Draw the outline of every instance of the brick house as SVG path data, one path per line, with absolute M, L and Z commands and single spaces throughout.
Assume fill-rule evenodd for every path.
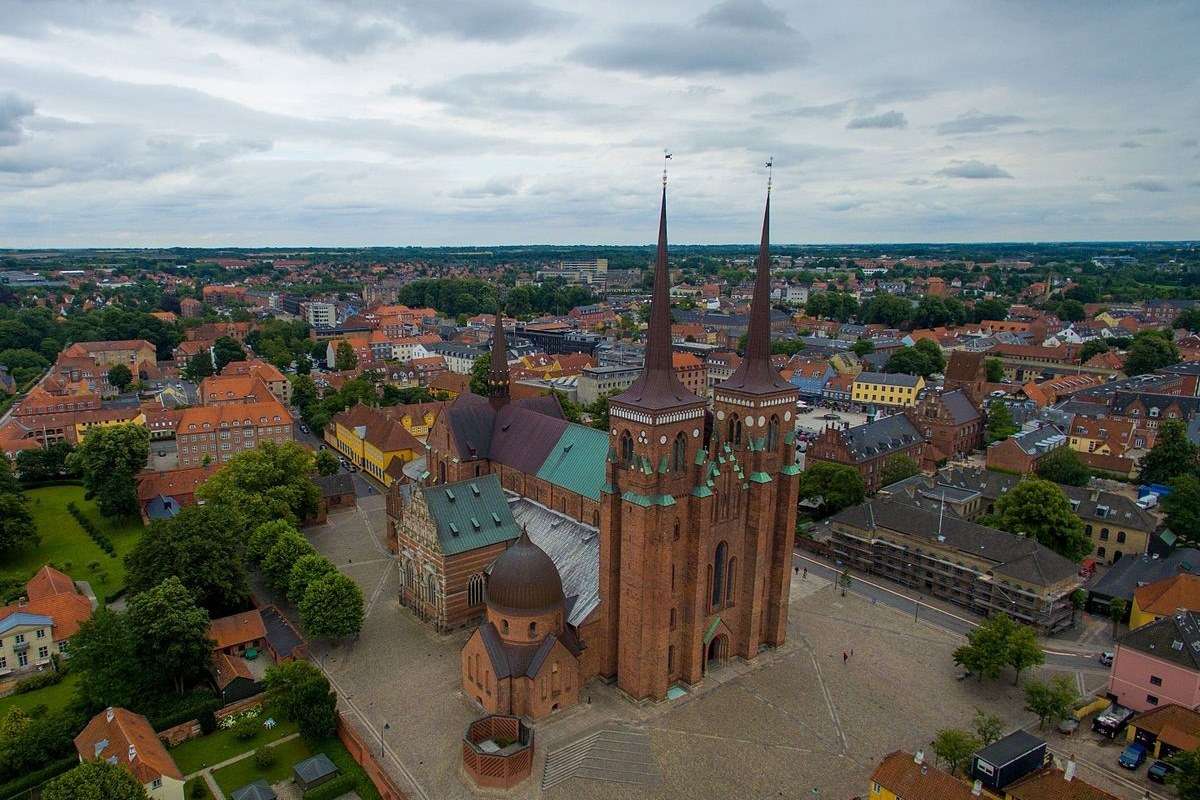
M 919 398 L 916 407 L 910 413 L 913 421 L 921 431 L 927 442 L 922 454 L 922 469 L 933 469 L 941 462 L 966 456 L 982 447 L 985 426 L 984 417 L 965 389 L 924 391 Z
M 238 405 L 207 406 L 185 409 L 177 428 L 178 463 L 180 467 L 198 467 L 210 463 L 218 464 L 227 461 L 239 452 L 253 448 L 261 441 L 272 441 L 280 444 L 293 440 L 293 421 L 289 412 L 273 398 L 267 402 Z
M 73 741 L 81 762 L 101 759 L 117 765 L 134 776 L 152 800 L 184 800 L 184 784 L 183 775 L 145 716 L 124 709 L 111 707 L 93 717 Z
M 869 494 L 881 488 L 882 470 L 888 458 L 898 454 L 906 455 L 918 463 L 922 462 L 925 441 L 921 432 L 906 414 L 896 414 L 871 421 L 858 426 L 828 426 L 809 443 L 806 455 L 806 466 L 823 461 L 854 467 L 863 479 Z
M 1048 454 L 1060 447 L 1068 446 L 1068 437 L 1057 428 L 1049 423 L 1036 423 L 1036 426 L 1019 432 L 1003 440 L 992 443 L 986 450 L 986 465 L 988 469 L 1002 470 L 1019 474 L 1035 473 L 1037 467 Z

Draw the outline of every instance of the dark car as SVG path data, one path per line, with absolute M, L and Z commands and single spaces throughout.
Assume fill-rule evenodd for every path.
M 1105 651 L 1100 654 L 1099 659 L 1100 664 L 1104 666 L 1112 666 L 1114 659 L 1114 654 L 1110 651 Z
M 1146 746 L 1136 741 L 1129 744 L 1121 753 L 1118 760 L 1120 765 L 1126 769 L 1135 770 L 1144 762 L 1147 756 Z
M 1175 769 L 1171 764 L 1161 760 L 1157 760 L 1148 768 L 1147 776 L 1150 780 L 1159 783 L 1165 783 L 1167 778 Z

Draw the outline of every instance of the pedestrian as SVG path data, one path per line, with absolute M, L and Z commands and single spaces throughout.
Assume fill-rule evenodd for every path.
M 846 651 L 843 651 L 843 662 L 845 665 L 848 659 L 848 655 Z
M 806 580 L 807 578 L 807 567 L 805 567 L 803 571 L 803 579 Z
M 794 567 L 794 574 L 799 574 L 800 570 L 801 569 L 797 566 L 798 567 Z
M 850 651 L 850 656 L 852 656 L 854 655 L 854 651 L 852 648 Z

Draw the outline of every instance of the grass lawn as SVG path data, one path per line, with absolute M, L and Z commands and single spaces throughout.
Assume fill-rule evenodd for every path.
M 213 800 L 211 792 L 207 784 L 202 777 L 197 777 L 186 782 L 184 788 L 184 797 L 190 800 L 197 798 L 200 800 Z M 196 784 L 201 787 L 201 794 L 194 793 Z
M 53 712 L 66 706 L 72 698 L 79 676 L 73 673 L 68 673 L 66 677 L 57 684 L 34 691 L 21 694 L 15 694 L 0 698 L 0 718 L 4 717 L 12 708 L 18 708 L 27 712 L 35 706 L 44 704 Z
M 247 752 L 251 752 L 268 742 L 275 741 L 297 731 L 296 723 L 280 721 L 276 727 L 270 730 L 263 728 L 253 740 L 241 741 L 235 738 L 232 730 L 219 729 L 210 734 L 187 741 L 172 749 L 170 753 L 181 771 L 186 775 L 194 772 L 208 765 L 216 764 Z
M 52 562 L 62 568 L 69 564 L 66 570 L 74 579 L 88 581 L 102 603 L 107 596 L 124 586 L 125 572 L 123 557 L 132 549 L 144 530 L 139 518 L 111 521 L 101 516 L 94 503 L 83 500 L 84 490 L 82 486 L 56 486 L 33 489 L 27 492 L 29 508 L 41 538 L 40 546 L 21 551 L 6 560 L 2 572 L 26 580 L 44 564 Z M 93 542 L 69 513 L 66 507 L 71 500 L 113 541 L 117 556 L 111 558 Z M 86 566 L 93 561 L 99 562 L 99 568 L 93 572 Z
M 266 780 L 270 784 L 282 781 L 289 778 L 296 763 L 314 755 L 302 738 L 297 738 L 269 749 L 276 754 L 276 763 L 265 771 L 257 768 L 253 754 L 212 774 L 218 785 L 226 795 L 258 779 Z

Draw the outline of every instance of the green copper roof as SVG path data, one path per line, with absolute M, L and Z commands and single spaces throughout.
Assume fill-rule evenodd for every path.
M 605 480 L 605 457 L 609 449 L 609 438 L 606 433 L 585 426 L 572 424 L 567 426 L 537 472 L 537 476 L 555 485 L 594 500 L 599 500 L 601 489 Z
M 430 516 L 435 523 L 442 552 L 446 555 L 454 555 L 497 543 L 516 539 L 519 535 L 519 529 L 511 513 L 497 476 L 490 474 L 458 482 L 426 487 L 421 490 L 429 510 Z
M 749 479 L 752 482 L 764 484 L 771 482 L 772 478 L 765 472 L 752 472 Z
M 651 496 L 643 495 L 631 491 L 627 491 L 622 494 L 622 499 L 639 506 L 648 507 L 655 505 L 666 506 L 671 506 L 676 504 L 675 498 L 670 495 L 655 495 Z
M 705 485 L 701 485 L 693 488 L 691 495 L 697 497 L 702 498 L 712 496 L 713 493 L 709 487 Z
M 705 448 L 699 448 L 696 455 L 694 463 L 697 465 L 703 464 L 707 458 L 707 452 Z
M 665 454 L 660 458 L 658 469 L 658 474 L 665 474 L 668 470 L 668 460 Z
M 792 476 L 799 475 L 801 471 L 800 467 L 794 463 L 790 465 L 786 465 L 780 469 L 781 474 Z
M 794 444 L 797 432 L 794 428 L 784 435 L 784 442 L 788 444 Z

